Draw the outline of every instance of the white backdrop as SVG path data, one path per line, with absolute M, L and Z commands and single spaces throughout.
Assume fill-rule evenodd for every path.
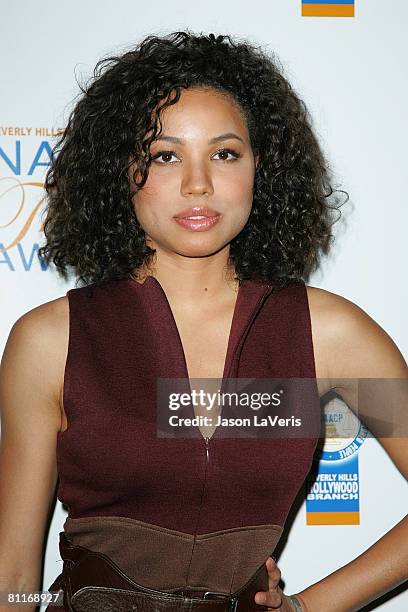
M 88 77 L 98 58 L 128 48 L 149 33 L 163 34 L 187 27 L 196 31 L 223 33 L 246 38 L 276 53 L 285 66 L 285 73 L 305 101 L 313 117 L 316 130 L 339 183 L 350 193 L 351 202 L 343 207 L 343 221 L 335 226 L 338 238 L 335 250 L 309 283 L 342 295 L 359 305 L 389 333 L 406 357 L 408 346 L 405 234 L 408 220 L 405 188 L 407 128 L 406 115 L 408 89 L 406 76 L 408 5 L 406 0 L 356 0 L 355 18 L 301 18 L 301 0 L 205 1 L 205 5 L 187 0 L 153 3 L 129 0 L 58 3 L 46 0 L 39 4 L 24 0 L 2 4 L 0 26 L 1 97 L 0 102 L 0 148 L 8 158 L 0 155 L 0 242 L 7 250 L 0 258 L 1 315 L 0 324 L 0 353 L 15 319 L 35 306 L 65 294 L 74 283 L 66 284 L 51 270 L 41 270 L 34 252 L 43 241 L 40 225 L 42 186 L 47 159 L 44 142 L 50 142 L 50 129 L 63 127 L 78 90 L 74 75 Z M 299 591 L 355 558 L 403 517 L 408 506 L 407 484 L 376 440 L 368 439 L 359 450 L 360 478 L 360 525 L 305 525 L 305 503 L 299 510 L 279 562 L 287 593 Z M 60 570 L 58 536 L 66 515 L 58 501 L 47 543 L 43 589 L 49 585 Z M 381 603 L 377 609 L 402 612 L 408 609 L 408 590 Z M 35 133 L 37 127 L 48 131 Z

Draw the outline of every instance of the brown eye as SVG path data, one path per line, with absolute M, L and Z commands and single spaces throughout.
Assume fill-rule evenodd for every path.
M 229 162 L 239 158 L 241 155 L 240 153 L 234 150 L 226 148 L 224 148 L 218 150 L 215 155 L 222 155 L 221 161 L 224 161 Z M 227 157 L 232 155 L 232 159 Z
M 174 163 L 175 162 L 170 159 L 177 154 L 173 151 L 161 151 L 153 156 L 152 155 L 152 160 L 156 161 L 157 163 L 162 164 Z M 158 161 L 161 157 L 162 159 L 163 160 L 159 161 Z

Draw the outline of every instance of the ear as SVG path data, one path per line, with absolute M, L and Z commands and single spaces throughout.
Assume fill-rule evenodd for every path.
M 137 162 L 133 159 L 128 161 L 128 178 L 131 189 L 133 196 L 133 189 L 135 186 L 135 181 L 139 182 L 141 178 L 141 174 L 138 168 Z
M 259 154 L 256 154 L 254 158 L 255 162 L 256 169 L 258 167 L 259 161 Z

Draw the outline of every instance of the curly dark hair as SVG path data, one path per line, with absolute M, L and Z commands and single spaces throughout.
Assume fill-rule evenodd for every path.
M 329 167 L 312 128 L 309 112 L 279 68 L 277 59 L 245 40 L 233 40 L 229 35 L 197 34 L 188 30 L 160 36 L 149 35 L 135 47 L 120 55 L 107 57 L 98 62 L 87 86 L 80 86 L 81 96 L 70 114 L 67 126 L 53 149 L 53 158 L 45 179 L 47 202 L 44 230 L 46 244 L 39 249 L 39 257 L 48 263 L 52 261 L 66 280 L 68 267 L 73 267 L 78 281 L 87 284 L 107 279 L 130 277 L 135 270 L 149 265 L 155 253 L 145 242 L 145 234 L 135 215 L 128 172 L 133 162 L 141 178 L 135 190 L 142 189 L 147 179 L 151 162 L 150 144 L 161 131 L 160 111 L 179 100 L 183 88 L 199 86 L 214 88 L 230 96 L 243 113 L 247 123 L 252 149 L 260 157 L 255 176 L 252 209 L 246 226 L 230 243 L 229 260 L 239 280 L 251 278 L 274 279 L 281 287 L 291 280 L 305 280 L 318 267 L 321 254 L 328 252 L 333 236 L 329 231 L 333 224 L 332 211 L 338 211 L 338 197 L 332 205 L 328 199 L 339 190 L 332 189 Z

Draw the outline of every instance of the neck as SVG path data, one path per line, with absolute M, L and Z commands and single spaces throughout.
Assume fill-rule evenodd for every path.
M 154 277 L 161 285 L 171 303 L 175 306 L 181 308 L 194 309 L 194 306 L 203 306 L 203 302 L 210 306 L 213 302 L 218 303 L 234 299 L 238 291 L 239 281 L 235 276 L 235 271 L 233 267 L 225 267 L 221 269 L 215 269 L 215 267 L 199 269 L 181 269 L 171 266 L 167 267 L 159 266 L 139 269 L 132 275 L 137 282 L 142 283 L 150 276 Z

